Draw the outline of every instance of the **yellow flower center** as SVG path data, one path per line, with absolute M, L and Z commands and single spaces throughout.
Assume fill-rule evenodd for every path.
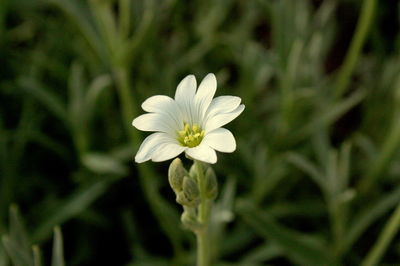
M 192 126 L 185 122 L 183 130 L 179 131 L 178 132 L 178 141 L 184 146 L 190 147 L 190 148 L 198 146 L 201 142 L 204 137 L 205 133 L 205 131 L 200 128 L 197 124 L 193 124 Z

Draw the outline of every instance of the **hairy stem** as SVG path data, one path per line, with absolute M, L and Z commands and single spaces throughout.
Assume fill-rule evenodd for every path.
M 207 266 L 211 265 L 210 251 L 209 249 L 210 245 L 209 232 L 208 228 L 210 215 L 212 204 L 212 200 L 206 198 L 206 188 L 204 170 L 203 164 L 199 161 L 196 160 L 194 161 L 197 171 L 198 184 L 200 193 L 201 201 L 198 211 L 198 220 L 201 225 L 201 229 L 196 231 L 197 243 L 197 266 Z

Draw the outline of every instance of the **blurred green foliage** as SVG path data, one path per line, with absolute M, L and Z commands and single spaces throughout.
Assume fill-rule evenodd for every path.
M 41 265 L 41 252 L 45 265 L 65 265 L 60 229 L 55 229 L 53 253 L 50 238 L 56 225 L 63 227 L 66 265 L 193 265 L 195 255 L 195 238 L 180 226 L 179 217 L 180 210 L 168 185 L 167 163 L 135 165 L 132 159 L 144 136 L 130 126 L 132 119 L 141 113 L 140 104 L 145 98 L 157 94 L 172 95 L 179 80 L 191 72 L 199 79 L 209 72 L 216 73 L 219 84 L 217 94 L 239 95 L 247 106 L 245 112 L 229 126 L 237 138 L 238 148 L 234 154 L 220 154 L 216 169 L 221 189 L 213 214 L 213 255 L 218 265 L 377 265 L 394 265 L 400 263 L 400 246 L 398 232 L 400 224 L 400 94 L 399 5 L 397 1 L 353 0 L 268 0 L 262 1 L 224 0 L 218 1 L 134 0 L 2 0 L 0 4 L 0 235 L 4 236 L 0 250 L 0 265 Z M 12 203 L 17 203 L 28 226 L 24 229 L 15 207 L 8 211 Z M 36 245 L 44 247 L 42 253 Z

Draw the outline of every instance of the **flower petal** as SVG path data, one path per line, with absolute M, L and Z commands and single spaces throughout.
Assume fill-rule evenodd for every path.
M 214 116 L 209 118 L 206 122 L 205 126 L 205 130 L 206 134 L 220 127 L 221 127 L 230 122 L 242 113 L 245 107 L 242 103 L 234 111 L 227 113 L 218 114 Z
M 204 144 L 200 144 L 199 146 L 193 148 L 189 148 L 185 151 L 187 155 L 194 159 L 202 161 L 208 163 L 213 164 L 217 162 L 217 158 L 215 150 Z
M 144 111 L 149 112 L 164 112 L 165 109 L 163 108 L 167 107 L 171 107 L 169 106 L 175 103 L 174 99 L 164 95 L 156 95 L 150 97 L 143 102 L 141 106 Z
M 224 128 L 218 128 L 206 134 L 206 135 L 202 141 L 202 143 L 206 144 L 212 148 L 216 150 L 221 152 L 225 152 L 229 153 L 234 151 L 236 148 L 236 142 L 234 137 L 232 133 L 228 130 Z
M 177 129 L 174 126 L 174 121 L 169 117 L 165 114 L 149 113 L 148 114 L 144 114 L 138 117 L 133 120 L 132 125 L 138 129 L 144 131 L 154 131 L 170 133 L 172 136 Z
M 181 129 L 183 126 L 182 122 L 181 113 L 179 107 L 174 99 L 164 95 L 155 95 L 145 100 L 142 104 L 142 109 L 148 112 L 152 112 L 157 113 L 166 114 L 175 122 L 175 126 L 177 130 Z
M 175 100 L 181 109 L 182 111 L 182 115 L 183 115 L 182 119 L 191 124 L 193 123 L 193 102 L 196 90 L 197 83 L 195 78 L 194 75 L 188 75 L 178 84 L 177 89 L 175 95 Z
M 150 160 L 153 153 L 159 145 L 162 145 L 167 142 L 174 142 L 174 138 L 173 140 L 168 134 L 157 132 L 159 133 L 154 133 L 148 136 L 142 143 L 135 157 L 135 162 L 140 163 Z
M 236 109 L 239 105 L 241 101 L 241 98 L 236 96 L 220 96 L 213 99 L 207 111 L 206 116 L 207 117 L 211 117 L 217 114 L 225 113 L 230 112 Z
M 194 96 L 196 91 L 197 84 L 196 79 L 194 75 L 188 75 L 178 84 L 177 89 L 175 95 L 175 100 L 178 101 L 185 100 L 189 95 L 192 100 Z
M 157 162 L 165 161 L 173 158 L 177 156 L 181 153 L 187 148 L 176 143 L 169 142 L 158 146 L 156 150 L 153 152 L 151 157 L 152 161 Z
M 214 74 L 210 73 L 204 78 L 200 84 L 196 94 L 194 98 L 195 103 L 195 107 L 197 111 L 198 117 L 196 118 L 201 119 L 202 119 L 208 108 L 215 94 L 217 87 L 217 82 L 216 78 Z

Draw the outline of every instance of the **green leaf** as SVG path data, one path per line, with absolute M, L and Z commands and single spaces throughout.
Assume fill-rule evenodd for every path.
M 344 251 L 349 250 L 357 240 L 365 231 L 370 226 L 394 207 L 400 200 L 400 187 L 395 190 L 389 194 L 383 197 L 378 201 L 371 204 L 367 204 L 365 208 L 360 212 L 354 215 L 355 219 L 352 223 L 345 237 L 344 244 L 343 242 Z
M 40 249 L 37 245 L 33 245 L 32 248 L 33 252 L 33 256 L 34 266 L 42 266 L 42 255 Z
M 315 112 L 315 117 L 311 121 L 307 123 L 294 134 L 292 141 L 296 142 L 305 138 L 314 132 L 326 126 L 330 125 L 355 106 L 359 103 L 365 98 L 366 92 L 361 90 L 354 93 L 347 98 L 337 103 L 326 106 L 323 107 L 323 110 Z
M 323 242 L 317 239 L 285 227 L 281 225 L 272 217 L 264 212 L 249 201 L 241 200 L 237 207 L 237 211 L 242 218 L 261 236 L 265 238 L 267 241 L 271 241 L 281 248 L 293 263 L 308 266 L 314 265 L 318 266 L 323 265 L 338 265 L 330 254 L 327 248 Z
M 378 177 L 387 171 L 389 165 L 393 160 L 400 146 L 400 119 L 396 113 L 395 117 L 389 130 L 385 136 L 385 140 L 379 152 L 375 159 L 369 165 L 367 172 L 365 176 L 361 181 L 359 185 L 361 192 L 365 193 L 370 190 L 375 182 L 377 181 Z
M 68 84 L 68 109 L 70 121 L 76 126 L 82 126 L 82 122 L 83 122 L 85 118 L 84 111 L 85 107 L 83 102 L 84 88 L 84 78 L 83 80 L 84 70 L 82 64 L 77 62 L 73 62 L 70 70 Z
M 373 266 L 378 265 L 389 245 L 397 234 L 399 230 L 400 226 L 400 204 L 399 204 L 387 222 L 380 234 L 379 237 L 366 257 L 361 265 L 364 266 Z
M 14 266 L 33 266 L 32 261 L 32 257 L 29 251 L 25 250 L 18 245 L 15 241 L 8 236 L 6 236 L 6 235 L 2 237 L 2 242 Z
M 0 245 L 0 266 L 7 266 L 9 265 L 9 261 L 5 251 L 4 248 L 4 246 L 1 242 Z
M 46 238 L 52 230 L 55 225 L 60 224 L 74 217 L 83 211 L 106 191 L 107 188 L 110 183 L 103 181 L 99 181 L 87 187 L 83 188 L 78 191 L 73 195 L 62 203 L 58 204 L 57 208 L 52 211 L 41 225 L 40 224 L 34 232 L 32 239 L 36 241 L 34 242 L 40 241 Z
M 261 245 L 253 249 L 248 253 L 243 256 L 243 258 L 240 263 L 244 265 L 250 265 L 251 263 L 256 264 L 254 263 L 258 263 L 261 265 L 264 261 L 264 263 L 267 261 L 283 255 L 283 250 L 277 245 L 273 243 L 267 243 L 263 245 Z
M 304 172 L 319 186 L 322 191 L 326 191 L 326 181 L 324 176 L 315 164 L 314 164 L 302 155 L 298 153 L 294 152 L 289 152 L 287 156 L 287 160 L 292 164 L 303 171 Z
M 18 85 L 22 88 L 23 91 L 35 98 L 41 103 L 54 115 L 62 121 L 68 121 L 67 116 L 67 111 L 62 101 L 58 96 L 54 94 L 35 79 L 26 77 L 22 77 L 17 80 Z
M 25 227 L 20 216 L 18 208 L 14 203 L 10 208 L 9 230 L 9 234 L 10 240 L 11 241 L 15 243 L 19 249 L 23 250 L 26 254 L 30 254 L 30 244 Z
M 107 55 L 105 46 L 95 29 L 91 20 L 91 16 L 87 13 L 87 8 L 83 7 L 81 3 L 74 0 L 67 1 L 59 0 L 46 0 L 50 3 L 54 5 L 67 15 L 72 22 L 76 25 L 78 29 L 93 51 L 103 62 L 107 62 Z
M 349 184 L 350 173 L 351 157 L 351 153 L 352 147 L 351 143 L 347 142 L 346 142 L 341 146 L 338 162 L 338 170 L 339 186 L 340 190 L 343 190 L 347 188 Z
M 24 226 L 20 217 L 18 209 L 16 205 L 11 205 L 9 215 L 10 215 L 9 222 L 9 235 L 2 236 L 2 241 L 4 246 L 7 253 L 11 259 L 15 266 L 32 266 L 32 255 L 31 251 L 28 237 Z
M 114 175 L 123 176 L 127 175 L 129 171 L 127 167 L 119 160 L 107 154 L 99 153 L 87 153 L 83 156 L 82 161 L 83 165 L 92 171 L 98 174 L 110 174 Z
M 54 234 L 53 247 L 52 262 L 52 266 L 65 266 L 63 250 L 63 240 L 62 233 L 60 227 L 59 228 L 58 226 L 54 228 Z
M 84 99 L 85 110 L 88 122 L 90 120 L 94 112 L 96 103 L 99 97 L 104 90 L 112 85 L 112 80 L 110 76 L 111 75 L 105 74 L 103 75 L 97 76 L 90 84 Z
M 212 251 L 212 257 L 216 259 L 220 254 L 220 249 L 224 248 L 225 240 L 226 240 L 225 233 L 225 229 L 226 225 L 234 219 L 233 209 L 236 191 L 236 178 L 230 177 L 224 185 L 221 190 L 220 196 L 212 209 L 212 212 L 209 226 L 212 237 L 212 242 L 215 243 L 214 247 Z

